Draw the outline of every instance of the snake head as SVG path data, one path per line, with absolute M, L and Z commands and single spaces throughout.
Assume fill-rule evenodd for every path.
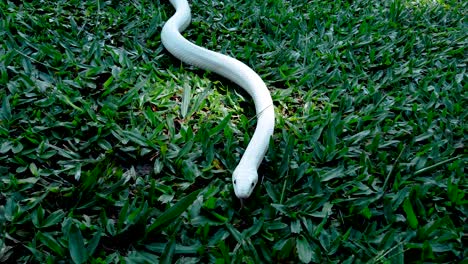
M 232 178 L 234 189 L 236 196 L 240 199 L 245 199 L 249 197 L 252 193 L 256 185 L 258 180 L 258 176 L 256 168 L 248 168 L 239 166 L 234 170 Z

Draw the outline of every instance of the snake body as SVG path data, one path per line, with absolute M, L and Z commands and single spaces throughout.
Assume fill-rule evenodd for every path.
M 185 39 L 181 34 L 190 24 L 191 16 L 190 8 L 186 0 L 169 0 L 176 10 L 176 13 L 164 24 L 161 34 L 161 39 L 164 46 L 173 56 L 186 63 L 206 70 L 214 72 L 232 81 L 244 89 L 253 99 L 255 105 L 257 116 L 257 125 L 254 133 L 239 163 L 233 172 L 232 179 L 234 189 L 236 196 L 242 200 L 250 196 L 258 181 L 258 168 L 265 155 L 268 148 L 270 139 L 273 133 L 275 120 L 273 102 L 270 93 L 262 79 L 253 70 L 243 63 L 233 58 L 198 46 Z

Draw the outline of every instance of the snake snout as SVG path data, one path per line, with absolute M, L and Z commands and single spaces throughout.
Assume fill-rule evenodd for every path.
M 237 197 L 241 199 L 245 199 L 249 197 L 252 193 L 256 185 L 258 178 L 258 176 L 256 170 L 251 168 L 247 169 L 246 169 L 242 167 L 237 167 L 233 174 L 233 180 L 234 190 Z

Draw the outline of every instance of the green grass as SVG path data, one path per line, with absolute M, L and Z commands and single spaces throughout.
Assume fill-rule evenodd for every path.
M 242 210 L 233 193 L 230 177 L 255 128 L 254 108 L 249 97 L 229 81 L 179 62 L 165 51 L 160 40 L 161 26 L 175 12 L 167 1 L 72 1 L 54 1 L 0 2 L 0 262 L 33 263 L 233 263 L 298 263 L 384 263 L 459 262 L 468 257 L 466 151 L 468 104 L 467 44 L 467 1 L 423 1 L 315 1 L 293 0 L 239 1 L 196 1 L 192 4 L 193 22 L 185 34 L 187 38 L 210 49 L 229 54 L 245 62 L 260 74 L 272 92 L 278 119 L 272 143 L 260 170 L 263 180 Z

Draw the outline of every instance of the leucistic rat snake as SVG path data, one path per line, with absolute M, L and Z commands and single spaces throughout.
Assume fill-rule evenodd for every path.
M 233 172 L 232 180 L 236 196 L 242 200 L 250 196 L 258 181 L 258 175 L 257 170 L 267 151 L 270 139 L 273 133 L 275 120 L 273 102 L 270 93 L 262 79 L 253 70 L 243 63 L 231 57 L 205 49 L 194 44 L 185 39 L 181 34 L 189 25 L 191 20 L 191 13 L 189 5 L 186 0 L 169 0 L 176 10 L 176 12 L 165 24 L 160 35 L 164 46 L 173 56 L 186 63 L 206 70 L 214 72 L 232 81 L 244 89 L 253 99 L 255 105 L 257 117 L 257 125 L 254 133 L 239 163 Z

